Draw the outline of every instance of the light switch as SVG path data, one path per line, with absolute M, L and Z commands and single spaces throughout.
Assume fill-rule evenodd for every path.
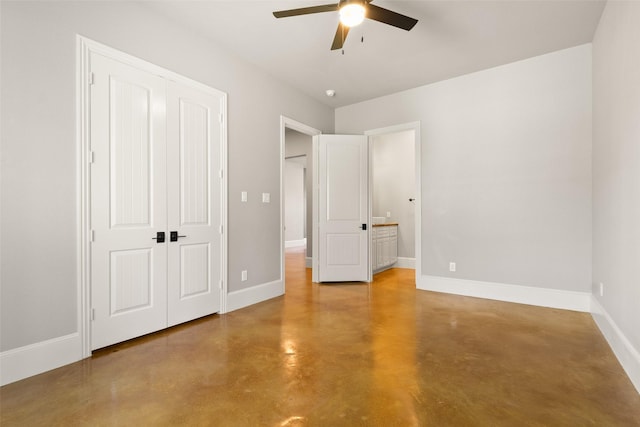
M 265 203 L 270 203 L 270 193 L 262 193 L 262 202 Z
M 248 196 L 247 198 L 247 193 L 246 191 L 242 191 L 241 194 L 241 202 L 247 202 Z

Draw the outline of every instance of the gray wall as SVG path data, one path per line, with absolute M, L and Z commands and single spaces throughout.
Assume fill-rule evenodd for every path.
M 386 218 L 386 222 L 398 222 L 398 257 L 415 258 L 415 202 L 410 202 L 408 198 L 416 198 L 415 163 L 415 132 L 412 130 L 381 135 L 373 137 L 372 152 L 372 215 L 385 217 L 388 211 L 392 217 Z
M 291 129 L 286 129 L 285 138 L 285 157 L 305 155 L 307 160 L 306 175 L 305 181 L 307 198 L 306 217 L 306 233 L 307 239 L 306 258 L 312 257 L 312 217 L 313 199 L 312 195 L 313 187 L 313 166 L 314 162 L 313 157 L 312 137 Z
M 593 42 L 593 100 L 594 104 L 593 131 L 593 269 L 594 295 L 636 350 L 640 349 L 640 125 L 640 2 L 607 2 Z M 601 281 L 604 285 L 604 296 L 600 298 L 598 285 Z
M 591 281 L 591 44 L 541 56 L 337 109 L 336 114 L 336 133 L 353 133 L 415 121 L 421 121 L 421 172 L 422 248 L 421 274 L 574 291 L 590 291 Z M 457 262 L 457 273 L 449 273 L 449 261 Z
M 2 81 L 1 142 L 2 146 L 1 197 L 1 352 L 77 332 L 77 180 L 75 106 L 76 34 L 82 35 L 224 91 L 229 95 L 228 133 L 229 137 L 229 287 L 231 291 L 280 279 L 280 203 L 261 204 L 259 194 L 270 191 L 273 202 L 280 199 L 280 114 L 327 132 L 333 131 L 333 111 L 234 57 L 193 32 L 147 10 L 144 3 L 114 2 L 2 2 L 1 6 L 1 67 Z M 249 203 L 240 203 L 240 193 L 244 190 L 249 192 Z M 249 281 L 240 282 L 240 272 L 249 269 Z
M 285 226 L 285 241 L 295 241 L 304 239 L 306 232 L 306 224 L 305 173 L 306 156 L 285 161 L 284 186 L 284 192 L 285 206 L 284 210 Z

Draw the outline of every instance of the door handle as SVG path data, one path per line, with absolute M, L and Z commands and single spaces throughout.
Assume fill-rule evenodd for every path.
M 367 230 L 367 224 L 363 224 L 359 227 L 363 230 Z
M 151 239 L 157 240 L 157 243 L 164 243 L 165 241 L 165 232 L 157 232 L 156 235 L 157 236 Z
M 170 234 L 170 241 L 173 242 L 178 241 L 179 238 L 184 237 L 188 237 L 185 235 L 178 235 L 178 232 L 176 231 L 171 231 Z

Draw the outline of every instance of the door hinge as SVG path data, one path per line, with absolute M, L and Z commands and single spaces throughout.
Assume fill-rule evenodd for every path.
M 220 169 L 219 172 L 219 178 L 222 179 L 224 175 L 224 173 L 222 169 Z
M 94 321 L 95 319 L 95 310 L 93 307 L 91 310 L 91 320 Z
M 219 233 L 222 234 L 223 234 L 224 230 L 223 229 L 223 225 L 220 225 L 219 229 Z
M 223 289 L 223 282 L 221 279 L 219 282 L 219 289 Z
M 93 72 L 90 72 L 88 76 L 88 83 L 89 85 L 93 85 L 94 84 L 95 76 Z
M 224 123 L 223 116 L 223 114 L 219 114 L 219 121 L 222 125 Z
M 90 151 L 89 154 L 89 163 L 92 164 L 95 162 L 95 153 L 94 151 Z
M 94 242 L 95 240 L 95 231 L 92 229 L 90 232 L 90 242 Z

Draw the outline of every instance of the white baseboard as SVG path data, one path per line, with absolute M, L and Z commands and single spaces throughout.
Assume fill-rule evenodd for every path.
M 312 257 L 307 257 L 306 256 L 305 261 L 306 268 L 312 268 Z
M 593 318 L 611 348 L 638 392 L 640 393 L 640 352 L 631 343 L 596 298 L 592 294 L 591 303 L 592 307 L 591 312 Z
M 400 268 L 415 269 L 415 258 L 403 257 L 398 257 L 397 261 L 393 266 L 393 268 Z
M 57 368 L 72 363 L 76 362 L 82 359 L 81 339 L 79 333 L 74 333 L 68 335 L 48 340 L 22 347 L 10 350 L 0 353 L 0 385 L 4 385 Z
M 587 292 L 582 292 L 533 287 L 490 282 L 483 282 L 470 280 L 433 276 L 422 276 L 418 278 L 417 289 L 440 292 L 524 304 L 586 312 L 591 312 L 591 294 Z
M 282 280 L 275 281 L 255 286 L 237 291 L 230 292 L 227 297 L 227 312 L 229 312 L 249 306 L 284 294 L 284 284 Z
M 295 247 L 306 246 L 307 243 L 306 238 L 302 238 L 304 239 L 297 240 L 293 240 L 285 241 L 285 248 Z

